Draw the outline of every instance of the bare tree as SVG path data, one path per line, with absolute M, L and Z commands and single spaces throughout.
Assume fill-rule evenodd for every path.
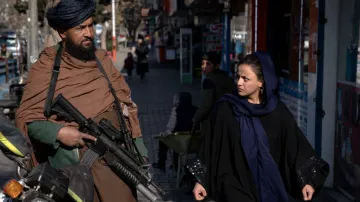
M 142 21 L 141 12 L 142 7 L 139 1 L 134 1 L 136 2 L 122 2 L 119 8 L 123 21 L 123 23 L 129 34 L 130 38 L 132 38 L 134 41 L 135 37 L 136 31 Z

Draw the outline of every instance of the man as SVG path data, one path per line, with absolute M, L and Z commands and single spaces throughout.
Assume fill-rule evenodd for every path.
M 219 100 L 223 95 L 227 93 L 231 93 L 235 88 L 235 82 L 229 77 L 227 73 L 219 69 L 221 60 L 221 58 L 219 54 L 215 52 L 210 52 L 202 57 L 202 70 L 206 77 L 202 84 L 202 101 L 200 106 L 195 114 L 193 121 L 195 125 L 196 125 L 207 120 L 212 109 L 217 100 Z
M 12 59 L 13 57 L 13 55 L 11 51 L 7 50 L 7 46 L 4 42 L 2 45 L 1 43 L 1 47 L 0 58 Z
M 93 21 L 92 16 L 95 10 L 95 4 L 93 0 L 63 0 L 55 2 L 46 15 L 49 25 L 58 32 L 62 42 L 56 46 L 45 48 L 40 55 L 39 59 L 31 68 L 20 106 L 17 112 L 16 120 L 18 127 L 28 135 L 32 141 L 35 151 L 36 161 L 41 162 L 48 161 L 55 169 L 68 165 L 77 165 L 86 150 L 85 141 L 96 141 L 94 137 L 79 131 L 76 124 L 59 120 L 55 115 L 48 118 L 44 117 L 44 109 L 57 51 L 62 47 L 60 70 L 56 84 L 54 98 L 61 93 L 67 99 L 87 118 L 92 118 L 97 122 L 102 118 L 108 118 L 116 128 L 120 127 L 116 114 L 114 103 L 114 97 L 111 93 L 105 76 L 99 69 L 96 59 L 100 62 L 118 97 L 129 129 L 139 148 L 141 154 L 146 157 L 147 153 L 141 138 L 141 132 L 137 115 L 137 106 L 130 98 L 130 90 L 123 77 L 114 67 L 111 60 L 107 57 L 105 50 L 96 50 L 93 42 L 94 36 Z M 136 192 L 115 175 L 101 159 L 96 159 L 91 168 L 95 185 L 95 192 L 94 201 L 110 201 L 131 202 L 136 201 Z

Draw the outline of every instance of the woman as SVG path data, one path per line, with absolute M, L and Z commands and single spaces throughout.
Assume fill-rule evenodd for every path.
M 138 41 L 138 45 L 136 48 L 135 53 L 137 57 L 137 74 L 140 75 L 141 80 L 143 80 L 145 76 L 145 73 L 149 71 L 147 56 L 148 55 L 150 51 L 148 47 L 145 43 L 142 38 L 139 38 Z
M 274 66 L 269 55 L 263 52 L 258 52 L 245 56 L 238 68 L 237 92 L 223 96 L 216 106 L 211 119 L 212 125 L 208 132 L 204 142 L 201 160 L 188 167 L 198 180 L 193 191 L 196 200 L 203 200 L 207 195 L 219 202 L 246 202 L 287 202 L 289 194 L 298 199 L 301 198 L 306 201 L 312 199 L 314 192 L 318 191 L 323 184 L 329 172 L 328 164 L 315 156 L 316 154 L 299 128 L 293 116 L 283 103 L 279 101 L 275 93 L 277 82 Z M 206 169 L 198 169 L 202 161 Z
M 135 61 L 134 63 L 134 61 L 133 56 L 131 52 L 129 52 L 127 57 L 124 61 L 124 68 L 125 68 L 127 72 L 128 80 L 131 80 L 132 78 L 132 73 L 134 66 Z

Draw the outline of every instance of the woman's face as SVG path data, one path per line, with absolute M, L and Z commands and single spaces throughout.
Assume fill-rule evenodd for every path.
M 239 65 L 237 79 L 238 79 L 237 83 L 237 87 L 238 93 L 239 95 L 244 97 L 255 98 L 254 96 L 258 96 L 256 97 L 258 100 L 260 93 L 260 88 L 263 87 L 263 83 L 259 80 L 257 76 L 250 66 L 246 64 L 241 64 L 243 65 Z

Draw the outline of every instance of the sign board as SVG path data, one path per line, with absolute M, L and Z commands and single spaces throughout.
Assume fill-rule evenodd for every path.
M 192 49 L 192 29 L 188 28 L 181 28 L 180 31 L 180 76 L 181 84 L 190 84 L 192 83 L 193 75 L 193 69 L 192 64 L 193 66 Z
M 312 141 L 311 140 L 315 137 L 309 137 L 310 135 L 313 136 L 313 134 L 307 134 L 307 129 L 308 117 L 307 110 L 308 94 L 307 89 L 308 89 L 307 85 L 301 82 L 298 82 L 294 81 L 281 77 L 280 76 L 279 85 L 279 91 L 280 99 L 287 107 L 291 112 L 295 118 L 297 122 L 299 127 L 303 133 L 309 140 L 311 143 Z
M 221 24 L 210 24 L 205 26 L 203 31 L 204 41 L 203 40 L 204 46 L 204 52 L 210 52 L 212 51 L 219 52 L 222 50 L 223 46 L 222 45 L 223 29 L 224 31 L 222 22 Z

